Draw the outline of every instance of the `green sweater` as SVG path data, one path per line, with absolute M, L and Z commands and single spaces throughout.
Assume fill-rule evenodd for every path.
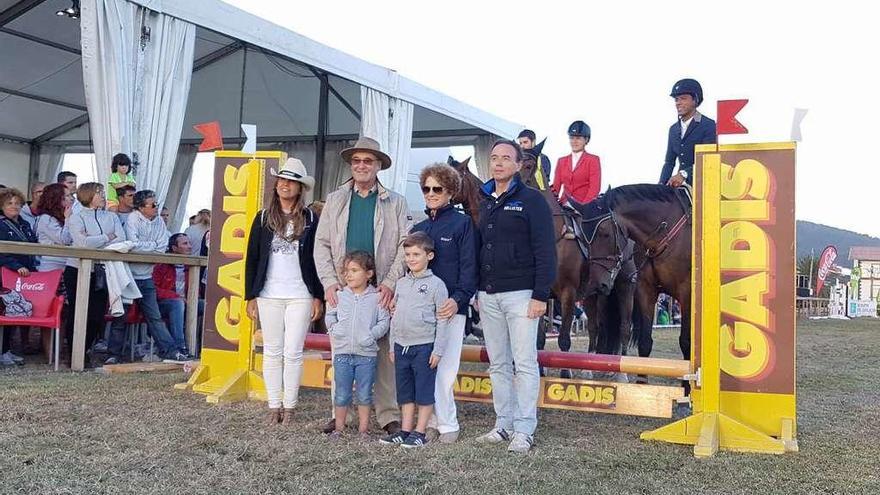
M 377 199 L 378 195 L 377 191 L 373 191 L 365 198 L 359 195 L 353 187 L 351 195 L 349 214 L 346 239 L 346 252 L 349 253 L 355 251 L 366 251 L 375 257 L 374 248 L 374 221 Z

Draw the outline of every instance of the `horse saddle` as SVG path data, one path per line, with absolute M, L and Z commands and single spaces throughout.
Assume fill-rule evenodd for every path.
M 589 255 L 588 245 L 586 235 L 581 224 L 582 214 L 567 201 L 561 204 L 563 212 L 563 217 L 564 225 L 562 234 L 562 238 L 569 240 L 575 240 L 584 259 L 588 259 Z

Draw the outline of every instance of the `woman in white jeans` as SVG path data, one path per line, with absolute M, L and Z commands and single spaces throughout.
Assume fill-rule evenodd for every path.
M 314 179 L 308 175 L 302 161 L 290 157 L 279 172 L 271 171 L 276 180 L 273 195 L 268 208 L 259 212 L 252 223 L 246 256 L 245 295 L 248 316 L 255 321 L 259 320 L 263 335 L 263 374 L 270 413 L 268 419 L 269 424 L 292 424 L 301 379 L 304 340 L 311 324 L 322 316 L 323 288 L 318 278 L 313 260 L 314 232 L 317 226 L 317 216 L 304 205 L 304 193 L 314 187 Z
M 454 397 L 454 385 L 458 374 L 468 305 L 477 288 L 477 273 L 475 227 L 470 217 L 453 208 L 450 202 L 460 188 L 461 180 L 457 170 L 446 164 L 438 163 L 424 168 L 420 174 L 420 183 L 425 201 L 428 218 L 413 227 L 413 231 L 424 231 L 433 239 L 435 247 L 435 255 L 428 268 L 446 284 L 449 297 L 440 308 L 437 315 L 439 319 L 450 320 L 445 335 L 437 335 L 436 339 L 445 339 L 445 351 L 437 368 L 434 411 L 428 430 L 430 437 L 438 436 L 440 443 L 451 443 L 457 440 L 460 431 Z

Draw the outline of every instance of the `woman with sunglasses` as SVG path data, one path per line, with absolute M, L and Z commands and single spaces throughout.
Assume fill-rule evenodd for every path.
M 432 436 L 439 435 L 440 443 L 453 443 L 458 439 L 459 431 L 453 388 L 459 368 L 468 305 L 477 288 L 477 266 L 476 262 L 477 244 L 476 231 L 471 218 L 454 208 L 451 201 L 461 186 L 461 178 L 457 171 L 447 164 L 437 163 L 423 169 L 420 176 L 420 184 L 425 199 L 427 219 L 414 226 L 413 231 L 425 231 L 435 243 L 435 255 L 428 268 L 446 284 L 449 297 L 440 308 L 437 315 L 438 319 L 451 320 L 446 335 L 436 337 L 446 339 L 446 350 L 437 368 L 435 391 L 435 412 L 427 433 Z

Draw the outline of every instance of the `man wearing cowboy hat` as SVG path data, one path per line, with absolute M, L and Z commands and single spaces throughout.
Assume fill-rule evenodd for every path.
M 379 149 L 379 144 L 373 139 L 362 137 L 353 146 L 342 151 L 340 156 L 350 165 L 352 178 L 327 197 L 317 231 L 314 257 L 318 274 L 324 287 L 327 304 L 333 308 L 337 303 L 337 293 L 344 285 L 342 260 L 347 253 L 362 250 L 374 255 L 381 306 L 388 308 L 391 304 L 396 283 L 405 273 L 402 243 L 413 225 L 405 197 L 383 187 L 377 179 L 378 172 L 391 166 L 391 158 Z M 388 356 L 389 343 L 387 336 L 378 341 L 380 349 L 375 387 L 375 405 L 378 422 L 390 434 L 400 430 L 400 417 L 396 399 L 394 367 Z

